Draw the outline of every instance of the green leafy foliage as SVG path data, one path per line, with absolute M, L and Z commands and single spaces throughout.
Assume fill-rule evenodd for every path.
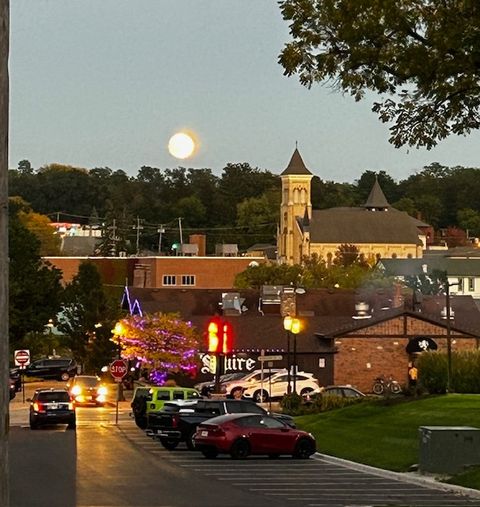
M 58 329 L 66 336 L 66 341 L 76 360 L 84 366 L 84 370 L 88 372 L 97 372 L 100 367 L 108 363 L 113 356 L 114 348 L 110 340 L 112 327 L 118 315 L 117 301 L 108 297 L 103 287 L 100 275 L 95 265 L 89 262 L 82 262 L 79 267 L 78 273 L 66 287 L 62 304 L 61 313 L 59 317 Z
M 10 259 L 9 268 L 9 332 L 12 348 L 21 345 L 23 338 L 30 332 L 43 333 L 48 320 L 58 312 L 62 295 L 61 278 L 61 272 L 42 260 L 40 256 L 40 242 L 35 235 L 22 222 L 19 217 L 21 209 L 13 201 L 9 210 L 9 255 Z
M 480 394 L 480 351 L 476 350 L 474 351 L 453 351 L 451 357 L 451 363 L 452 377 L 450 381 L 451 390 L 456 393 L 475 393 Z M 419 371 L 419 384 L 429 392 L 433 394 L 441 393 L 445 393 L 447 385 L 447 354 L 435 351 L 421 354 L 417 362 L 417 366 Z
M 197 331 L 190 322 L 182 321 L 178 313 L 158 313 L 148 314 L 142 316 L 134 315 L 123 318 L 116 327 L 112 340 L 121 350 L 122 357 L 141 363 L 146 368 L 152 371 L 151 377 L 155 380 L 160 382 L 164 380 L 167 374 L 176 373 L 195 374 L 197 366 L 197 354 L 200 342 L 200 337 Z
M 309 87 L 316 82 L 330 82 L 333 87 L 349 94 L 359 101 L 372 91 L 380 95 L 379 101 L 374 103 L 372 109 L 383 122 L 392 122 L 390 141 L 396 148 L 404 145 L 432 147 L 450 134 L 467 134 L 480 127 L 480 87 L 479 83 L 480 65 L 479 46 L 480 7 L 476 1 L 444 2 L 428 0 L 379 1 L 373 0 L 284 0 L 280 2 L 282 16 L 288 21 L 292 40 L 286 44 L 278 59 L 287 76 L 298 74 L 301 83 Z

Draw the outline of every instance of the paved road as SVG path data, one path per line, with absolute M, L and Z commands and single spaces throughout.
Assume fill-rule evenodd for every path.
M 62 426 L 33 432 L 29 430 L 27 404 L 21 403 L 21 398 L 11 404 L 10 460 L 11 464 L 11 507 L 264 507 L 272 503 L 276 507 L 417 506 L 421 507 L 480 506 L 480 496 L 465 496 L 465 490 L 447 491 L 431 486 L 408 481 L 401 474 L 385 473 L 320 455 L 311 460 L 301 461 L 284 458 L 274 460 L 252 457 L 244 461 L 234 461 L 227 457 L 207 460 L 200 454 L 181 447 L 174 451 L 168 451 L 136 427 L 130 417 L 128 402 L 120 403 L 118 426 L 115 422 L 115 407 L 77 409 L 78 427 L 76 432 L 68 431 Z

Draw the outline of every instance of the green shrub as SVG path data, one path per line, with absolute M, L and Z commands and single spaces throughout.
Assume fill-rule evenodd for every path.
M 480 393 L 480 351 L 476 350 L 468 351 L 452 352 L 451 357 L 451 369 L 452 375 L 450 381 L 451 391 L 459 393 L 469 393 L 476 394 Z M 417 365 L 419 372 L 419 386 L 426 389 L 430 394 L 441 394 L 446 392 L 447 384 L 447 372 L 448 364 L 447 353 L 435 351 L 422 353 L 417 361 Z
M 286 395 L 280 402 L 283 412 L 293 416 L 313 414 L 337 409 L 360 402 L 368 398 L 347 398 L 339 396 L 329 395 L 325 396 L 317 395 L 308 403 L 304 403 L 300 396 L 292 394 L 293 395 Z

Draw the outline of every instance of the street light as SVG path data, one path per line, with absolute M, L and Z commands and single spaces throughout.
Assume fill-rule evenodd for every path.
M 287 394 L 291 394 L 292 391 L 291 386 L 291 372 L 290 349 L 290 338 L 292 333 L 294 337 L 293 355 L 294 373 L 294 392 L 296 392 L 296 367 L 297 369 L 296 360 L 296 336 L 300 331 L 300 323 L 299 319 L 294 318 L 288 315 L 284 317 L 283 324 L 286 331 L 287 339 Z
M 442 318 L 446 319 L 447 346 L 447 378 L 446 391 L 447 393 L 451 392 L 452 368 L 451 325 L 451 321 L 454 317 L 453 313 L 450 306 L 450 286 L 459 286 L 459 283 L 449 283 L 446 272 L 445 274 L 446 280 L 444 284 L 445 290 L 446 302 L 446 306 L 445 313 L 442 312 Z

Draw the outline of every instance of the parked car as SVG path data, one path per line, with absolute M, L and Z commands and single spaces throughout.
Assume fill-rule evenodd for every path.
M 316 452 L 316 443 L 314 437 L 308 433 L 291 427 L 279 420 L 268 415 L 250 414 L 230 414 L 213 418 L 200 424 L 194 436 L 195 448 L 201 451 L 206 458 L 214 458 L 219 454 L 229 454 L 234 459 L 243 459 L 250 455 L 267 455 L 273 458 L 283 454 L 288 454 L 300 459 L 306 459 Z
M 208 397 L 214 392 L 215 386 L 215 380 L 208 381 L 199 383 L 194 386 L 204 397 Z M 243 372 L 233 372 L 235 373 L 230 373 L 222 375 L 220 377 L 219 383 L 220 385 L 228 381 L 238 380 L 243 378 L 249 373 Z
M 10 371 L 10 378 L 14 383 L 16 392 L 18 392 L 22 390 L 22 386 L 21 371 L 19 368 L 11 368 Z
M 252 401 L 228 399 L 202 399 L 191 402 L 187 407 L 183 401 L 171 402 L 160 411 L 149 413 L 148 418 L 147 432 L 158 438 L 163 446 L 167 449 L 172 450 L 176 448 L 180 442 L 185 442 L 190 451 L 194 449 L 193 437 L 199 424 L 213 417 L 226 414 L 243 413 L 256 413 L 262 415 L 269 415 L 284 422 L 291 427 L 295 427 L 294 419 L 289 415 L 281 413 L 270 413 Z M 173 408 L 175 403 L 179 403 L 178 409 Z
M 264 402 L 270 399 L 281 398 L 288 392 L 288 373 L 284 370 L 273 375 L 264 384 L 262 389 L 261 385 L 257 383 L 243 391 L 243 396 L 246 399 L 252 399 L 256 402 Z M 318 380 L 314 377 L 312 373 L 302 372 L 297 372 L 297 375 L 291 374 L 290 377 L 291 386 L 293 390 L 294 379 L 295 377 L 296 392 L 303 396 L 309 392 L 319 390 L 319 385 Z
M 55 379 L 65 381 L 69 380 L 69 378 L 75 376 L 77 372 L 77 363 L 72 358 L 45 358 L 34 361 L 22 371 L 25 376 L 36 377 L 43 379 Z
M 146 429 L 148 421 L 148 417 L 149 413 L 158 411 L 162 409 L 166 401 L 179 400 L 191 400 L 200 399 L 201 395 L 196 389 L 177 386 L 172 387 L 162 386 L 140 386 L 135 389 L 131 403 L 132 413 L 136 423 L 139 428 Z
M 94 404 L 97 406 L 104 406 L 107 400 L 108 389 L 98 376 L 78 375 L 70 380 L 67 384 L 67 388 L 73 401 L 77 405 Z
M 243 377 L 244 378 L 230 380 L 222 383 L 220 387 L 221 393 L 228 395 L 233 396 L 233 392 L 240 387 L 244 390 L 261 383 L 262 374 L 262 370 L 258 369 L 251 372 Z M 263 375 L 264 383 L 268 378 L 269 376 L 285 370 L 279 369 L 263 369 Z
M 32 399 L 26 401 L 30 401 L 29 418 L 30 428 L 34 430 L 43 425 L 58 424 L 67 424 L 69 429 L 76 429 L 76 416 L 74 403 L 66 389 L 51 389 L 37 389 L 34 394 Z
M 16 391 L 15 382 L 10 376 L 9 381 L 9 399 L 11 400 L 15 398 L 16 394 Z
M 313 402 L 317 397 L 322 396 L 335 396 L 345 398 L 358 398 L 365 397 L 366 395 L 354 387 L 349 385 L 333 385 L 331 386 L 323 387 L 315 391 L 304 394 L 303 398 L 305 403 Z

